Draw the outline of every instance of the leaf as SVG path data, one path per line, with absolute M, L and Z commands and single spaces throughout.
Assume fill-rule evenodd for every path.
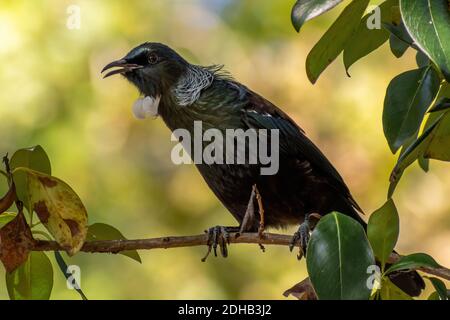
M 400 0 L 400 9 L 404 23 L 410 35 L 423 52 L 427 54 L 430 58 L 441 70 L 448 82 L 450 82 L 450 13 L 448 0 L 424 0 L 420 1 L 414 0 Z
M 314 84 L 320 75 L 332 61 L 334 61 L 343 50 L 347 42 L 358 27 L 362 16 L 370 0 L 353 0 L 343 11 L 337 19 L 313 48 L 306 59 L 306 70 L 309 80 Z
M 402 57 L 407 50 L 410 46 L 409 44 L 399 39 L 395 36 L 391 34 L 389 38 L 389 42 L 391 51 L 394 55 L 394 56 L 398 58 Z
M 429 144 L 424 153 L 424 158 L 434 159 L 444 161 L 450 161 L 450 110 L 445 112 L 433 131 L 433 135 Z
M 450 108 L 450 98 L 446 97 L 439 99 L 438 101 L 429 111 L 430 113 L 435 112 L 442 111 L 446 110 Z
M 411 296 L 410 296 L 404 292 L 393 283 L 387 277 L 383 277 L 381 283 L 381 288 L 380 293 L 382 301 L 383 300 L 413 300 Z
M 83 204 L 78 196 L 69 185 L 57 178 L 25 168 L 17 168 L 13 173 L 14 176 L 19 172 L 23 172 L 27 175 L 28 181 L 28 191 L 30 195 L 31 205 L 40 220 L 59 244 L 70 256 L 79 251 L 83 244 L 87 233 L 87 213 Z
M 392 6 L 398 4 L 398 0 L 387 0 L 380 5 L 377 10 L 367 14 L 362 19 L 356 32 L 351 36 L 351 40 L 346 43 L 343 56 L 345 67 L 347 71 L 357 61 L 377 49 L 389 39 L 389 32 L 381 28 L 380 29 L 376 28 L 369 29 L 370 22 L 376 18 L 384 22 L 389 21 L 391 17 L 391 12 Z M 378 11 L 380 13 L 380 17 L 376 16 Z
M 0 200 L 0 214 L 1 214 L 7 210 L 13 205 L 16 200 L 16 191 L 15 184 L 13 183 L 11 183 L 7 192 Z
M 390 32 L 389 40 L 391 52 L 399 59 L 407 50 L 410 46 L 414 47 L 414 42 L 407 31 L 403 23 L 401 16 L 400 10 L 398 6 L 393 6 L 391 9 L 391 16 L 392 20 L 389 22 L 382 22 L 383 28 Z
M 298 0 L 293 7 L 291 13 L 291 20 L 294 27 L 298 33 L 304 23 L 327 12 L 332 9 L 339 4 L 343 0 Z
M 372 250 L 367 239 L 363 228 L 357 221 L 345 215 L 335 212 L 325 215 L 321 220 L 320 220 L 312 234 L 307 250 L 307 268 L 311 282 L 319 299 L 368 299 L 372 290 L 367 285 L 368 274 L 367 271 L 369 266 L 375 265 L 375 261 Z
M 53 269 L 50 261 L 44 252 L 31 252 L 26 262 L 13 272 L 6 275 L 6 284 L 9 296 L 11 300 L 48 300 L 50 297 L 53 285 Z
M 427 300 L 440 300 L 440 298 L 438 292 L 434 291 L 436 292 L 434 292 L 431 294 L 430 295 Z
M 126 240 L 122 233 L 117 229 L 110 225 L 102 223 L 96 223 L 89 226 L 88 229 L 87 236 L 86 240 L 90 241 L 109 240 Z M 137 262 L 141 263 L 141 259 L 137 251 L 138 250 L 129 250 L 125 251 L 122 251 L 118 253 L 129 257 Z
M 425 67 L 429 65 L 430 64 L 430 60 L 429 59 L 423 52 L 419 51 L 417 51 L 416 56 L 416 63 L 419 68 Z
M 306 278 L 289 289 L 284 292 L 283 295 L 288 298 L 290 294 L 291 295 L 299 300 L 317 300 L 317 297 L 315 293 L 309 278 Z
M 367 228 L 367 232 L 368 238 L 376 258 L 380 261 L 383 271 L 386 262 L 388 259 L 390 254 L 393 250 L 398 239 L 399 233 L 399 217 L 394 203 L 392 199 L 389 199 L 382 207 L 374 212 L 370 217 Z
M 438 295 L 438 300 L 449 300 L 448 292 L 445 284 L 443 281 L 437 278 L 433 277 L 426 277 L 432 284 L 436 291 Z
M 385 135 L 392 152 L 396 153 L 399 148 L 410 138 L 418 132 L 421 123 L 426 112 L 439 90 L 439 78 L 434 69 L 429 67 L 408 71 L 399 75 L 392 80 L 388 87 L 384 103 L 383 118 L 383 126 Z
M 4 265 L 7 272 L 11 272 L 24 263 L 27 259 L 30 249 L 34 243 L 32 235 L 23 213 L 19 213 L 16 217 L 0 229 L 0 259 Z
M 424 158 L 422 155 L 418 157 L 418 163 L 420 167 L 424 172 L 428 172 L 430 168 L 430 163 L 429 159 Z
M 390 266 L 386 272 L 386 274 L 392 273 L 392 272 L 400 270 L 406 270 L 415 269 L 423 267 L 432 268 L 442 268 L 432 257 L 426 254 L 422 253 L 413 254 L 401 257 L 397 262 Z
M 405 150 L 400 156 L 391 174 L 390 179 L 391 184 L 390 185 L 388 193 L 388 199 L 392 196 L 399 181 L 402 175 L 404 170 L 408 167 L 416 160 L 421 157 L 423 157 L 431 142 L 434 137 L 436 127 L 438 127 L 443 115 L 439 115 L 441 116 L 430 125 L 426 129 L 418 139 Z
M 67 280 L 69 280 L 69 274 L 67 273 L 68 267 L 62 256 L 62 255 L 59 251 L 55 251 L 54 253 L 55 259 L 57 262 L 58 266 L 66 279 Z M 83 300 L 88 300 L 84 293 L 83 292 L 79 287 L 81 286 L 77 282 L 78 288 L 75 287 L 75 289 L 79 294 Z M 74 279 L 70 279 L 71 281 L 75 281 Z
M 17 215 L 16 213 L 8 212 L 7 212 L 0 215 L 0 229 L 4 227 L 6 225 L 13 220 L 14 220 Z
M 14 171 L 14 169 L 21 167 L 27 168 L 50 175 L 51 175 L 51 166 L 50 161 L 46 153 L 43 148 L 39 145 L 34 147 L 21 149 L 15 152 L 12 157 L 10 162 L 11 170 Z M 13 179 L 16 187 L 16 191 L 18 199 L 23 202 L 24 206 L 30 211 L 31 211 L 29 207 L 30 201 L 28 190 L 28 183 L 27 176 L 24 172 L 19 172 L 14 175 Z

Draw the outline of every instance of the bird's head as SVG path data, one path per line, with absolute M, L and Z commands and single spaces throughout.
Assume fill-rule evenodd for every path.
M 103 68 L 102 72 L 110 71 L 104 75 L 105 78 L 116 74 L 121 74 L 138 88 L 140 92 L 146 96 L 156 97 L 164 95 L 178 80 L 185 71 L 189 64 L 179 55 L 173 50 L 164 44 L 148 42 L 140 45 L 132 50 L 123 58 L 110 63 Z

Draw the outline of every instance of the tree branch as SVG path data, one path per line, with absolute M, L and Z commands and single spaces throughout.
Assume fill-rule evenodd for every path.
M 82 252 L 95 253 L 116 253 L 127 250 L 140 250 L 163 249 L 207 245 L 208 236 L 205 233 L 200 235 L 186 236 L 174 236 L 146 239 L 124 240 L 114 240 L 92 241 L 86 242 L 81 249 Z M 287 235 L 268 233 L 264 233 L 261 239 L 257 233 L 243 233 L 236 237 L 236 233 L 230 233 L 230 243 L 235 244 L 243 243 L 250 244 L 276 245 L 289 246 L 292 237 Z M 36 240 L 32 251 L 65 251 L 54 241 L 50 241 Z M 446 268 L 419 268 L 420 271 L 450 280 L 450 270 Z M 390 257 L 389 263 L 394 263 L 399 260 L 401 256 L 393 253 Z

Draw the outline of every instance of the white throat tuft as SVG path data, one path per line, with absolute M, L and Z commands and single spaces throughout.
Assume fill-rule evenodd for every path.
M 132 111 L 134 115 L 137 119 L 154 118 L 158 117 L 158 109 L 161 97 L 162 96 L 157 96 L 156 98 L 148 96 L 145 96 L 147 97 L 137 99 L 133 105 L 132 110 Z

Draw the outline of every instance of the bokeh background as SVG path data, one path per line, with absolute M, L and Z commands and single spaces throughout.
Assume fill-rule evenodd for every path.
M 340 8 L 308 23 L 298 35 L 290 24 L 290 9 L 295 1 L 249 0 L 133 0 L 46 0 L 40 1 L 2 0 L 0 11 L 0 153 L 13 152 L 18 148 L 41 144 L 50 156 L 54 175 L 68 182 L 78 193 L 88 209 L 90 223 L 103 222 L 116 226 L 129 238 L 198 234 L 212 225 L 234 225 L 235 221 L 208 189 L 194 167 L 189 165 L 175 166 L 170 160 L 171 143 L 169 131 L 160 120 L 137 121 L 131 114 L 131 107 L 138 94 L 128 83 L 119 77 L 103 80 L 99 72 L 105 64 L 124 55 L 131 48 L 145 41 L 163 42 L 176 49 L 191 61 L 200 64 L 222 63 L 235 77 L 285 110 L 301 125 L 341 172 L 357 200 L 368 214 L 385 202 L 389 174 L 396 160 L 389 150 L 383 135 L 381 116 L 385 89 L 394 75 L 415 67 L 413 51 L 398 61 L 391 55 L 386 45 L 351 68 L 351 78 L 347 78 L 340 58 L 322 76 L 314 87 L 307 79 L 304 65 L 307 54 L 338 13 Z M 306 277 L 305 261 L 298 262 L 286 247 L 268 247 L 264 254 L 254 245 L 231 245 L 229 259 L 210 257 L 205 263 L 199 262 L 206 249 L 202 247 L 140 252 L 142 264 L 120 255 L 79 253 L 68 263 L 81 265 L 83 290 L 90 299 L 261 299 L 280 299 L 284 290 Z M 450 266 L 450 168 L 448 164 L 432 161 L 430 173 L 425 174 L 415 165 L 404 175 L 395 197 L 401 218 L 401 231 L 398 247 L 400 253 L 427 252 L 444 265 Z M 78 294 L 65 288 L 65 280 L 55 265 L 55 286 L 51 297 L 55 299 L 79 299 Z M 81 28 L 71 30 L 66 26 L 70 4 L 81 8 Z M 0 299 L 7 299 L 3 268 L 0 268 Z M 3 181 L 0 190 L 6 190 Z

